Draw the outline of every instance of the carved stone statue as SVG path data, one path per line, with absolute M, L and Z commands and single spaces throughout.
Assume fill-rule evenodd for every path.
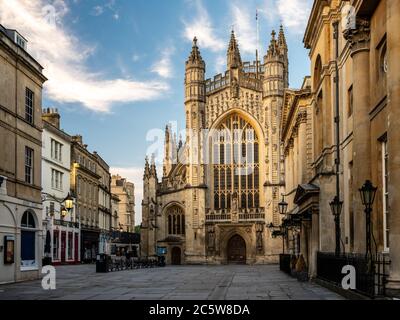
M 234 77 L 231 83 L 231 97 L 234 98 L 238 98 L 239 96 L 239 85 L 237 79 Z
M 208 249 L 212 251 L 213 250 L 215 250 L 215 231 L 213 226 L 210 226 L 208 229 L 207 236 L 208 234 L 208 242 L 207 240 L 208 245 Z

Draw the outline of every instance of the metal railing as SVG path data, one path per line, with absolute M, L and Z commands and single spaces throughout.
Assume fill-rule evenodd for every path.
M 356 273 L 356 287 L 355 291 L 369 297 L 374 298 L 385 295 L 385 290 L 386 280 L 388 276 L 388 270 L 390 262 L 387 256 L 383 254 L 377 254 L 370 260 L 366 259 L 365 255 L 361 254 L 342 254 L 337 256 L 333 253 L 321 252 L 317 252 L 317 277 L 341 287 L 343 277 L 346 275 L 342 273 L 343 267 L 347 265 L 354 266 Z
M 158 260 L 155 258 L 142 259 L 138 258 L 129 258 L 121 257 L 111 258 L 111 256 L 107 265 L 108 269 L 108 272 L 119 271 L 131 269 L 153 268 L 158 266 Z

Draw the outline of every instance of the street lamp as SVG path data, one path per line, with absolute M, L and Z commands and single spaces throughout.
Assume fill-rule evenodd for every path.
M 373 204 L 375 197 L 377 189 L 377 187 L 374 187 L 371 181 L 369 180 L 367 180 L 364 184 L 359 190 L 362 202 L 362 204 L 366 207 L 367 207 L 371 208 Z
M 60 211 L 62 220 L 63 219 L 65 218 L 65 217 L 68 213 L 68 211 L 65 206 L 61 206 Z
M 372 258 L 371 235 L 372 234 L 371 227 L 371 219 L 372 207 L 375 197 L 377 189 L 377 187 L 374 187 L 371 181 L 367 180 L 364 184 L 359 190 L 361 198 L 362 203 L 365 207 L 366 219 L 366 256 L 367 260 Z
M 67 196 L 64 200 L 65 207 L 68 211 L 69 213 L 73 207 L 73 199 L 70 194 L 69 192 Z
M 285 215 L 287 211 L 288 205 L 288 203 L 284 200 L 284 196 L 282 194 L 282 201 L 278 203 L 279 211 L 279 212 L 281 215 Z
M 282 193 L 282 200 L 278 204 L 279 213 L 282 215 L 286 215 L 288 207 L 288 203 L 285 201 L 284 196 Z M 285 239 L 286 231 L 282 224 L 280 228 L 281 230 L 282 242 L 283 254 L 285 254 Z
M 340 255 L 340 241 L 341 237 L 340 220 L 340 215 L 342 210 L 343 202 L 344 201 L 340 201 L 338 197 L 336 195 L 333 200 L 329 203 L 333 216 L 334 214 L 335 228 L 335 238 L 336 242 L 335 249 L 335 254 L 336 256 Z

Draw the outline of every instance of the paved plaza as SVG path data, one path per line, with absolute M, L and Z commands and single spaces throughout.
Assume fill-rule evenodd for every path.
M 20 299 L 97 300 L 187 300 L 193 299 L 200 300 L 290 300 L 319 300 L 342 299 L 342 297 L 314 283 L 302 283 L 280 271 L 278 265 L 259 265 L 255 266 L 237 265 L 211 266 L 170 266 L 159 268 L 128 270 L 103 274 L 95 272 L 95 265 L 77 265 L 73 266 L 60 266 L 56 268 L 56 290 L 47 291 L 42 289 L 40 280 L 7 285 L 0 285 L 0 300 L 9 299 Z

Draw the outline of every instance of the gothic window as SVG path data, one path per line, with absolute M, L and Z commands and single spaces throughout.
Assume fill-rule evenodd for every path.
M 185 233 L 185 221 L 184 214 L 183 209 L 177 206 L 172 206 L 174 207 L 170 207 L 167 211 L 167 226 L 168 234 L 171 235 L 184 235 Z
M 212 137 L 212 160 L 214 200 L 214 210 L 231 209 L 232 196 L 235 192 L 238 196 L 238 201 L 239 208 L 244 209 L 254 208 L 259 206 L 259 194 L 260 190 L 259 181 L 259 141 L 254 129 L 246 119 L 235 113 L 224 119 L 220 125 L 215 131 Z

